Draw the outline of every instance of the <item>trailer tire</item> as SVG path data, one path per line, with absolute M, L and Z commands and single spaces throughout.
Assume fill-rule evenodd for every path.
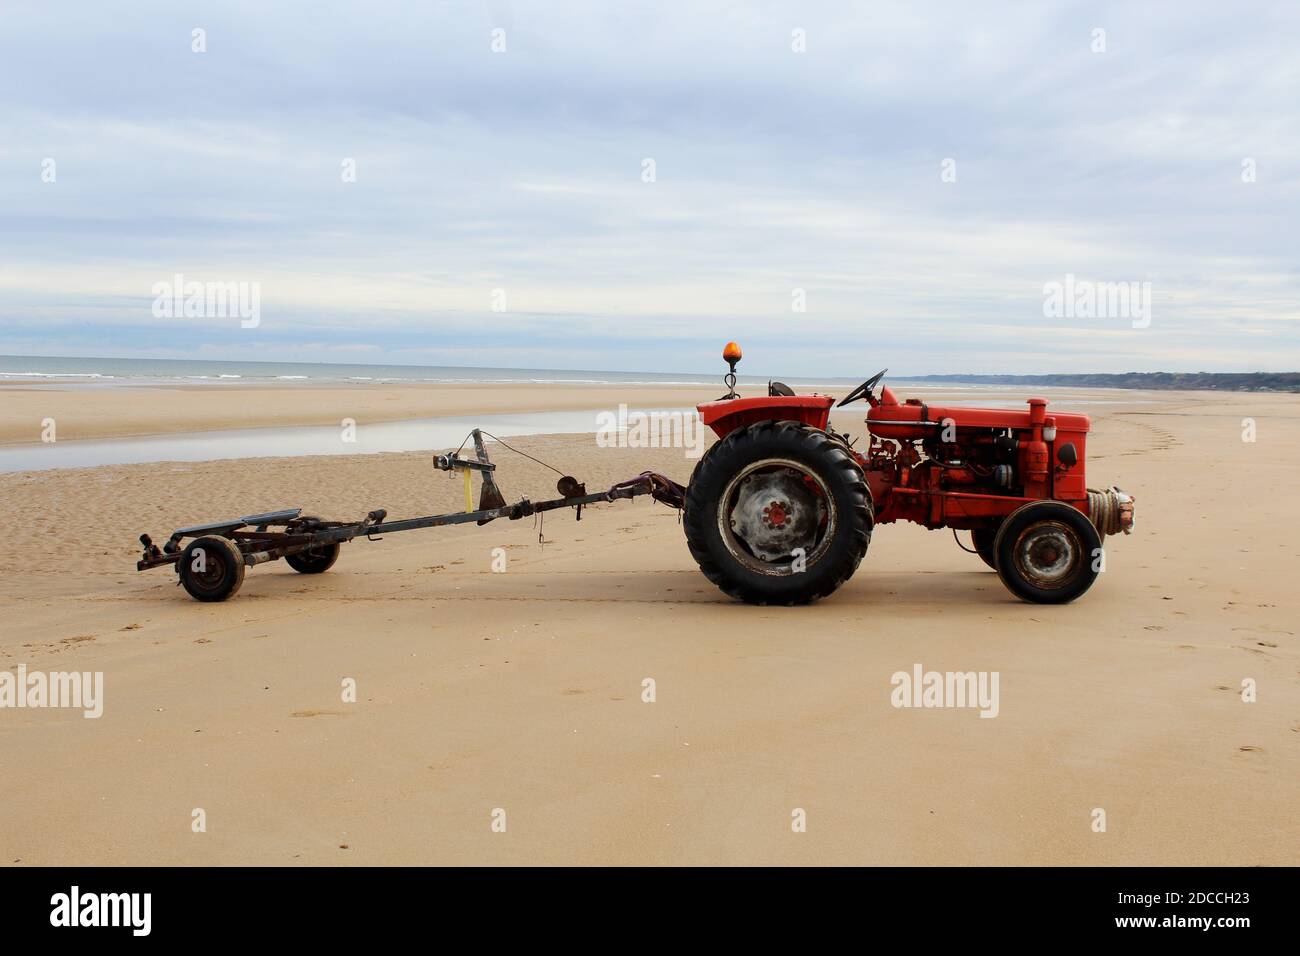
M 339 557 L 341 545 L 338 541 L 294 554 L 287 555 L 284 560 L 296 572 L 304 574 L 316 574 L 323 573 L 331 568 Z
M 1077 509 L 1061 501 L 1045 500 L 1025 504 L 1005 519 L 997 533 L 995 544 L 998 574 L 1005 586 L 1016 596 L 1030 603 L 1061 604 L 1075 600 L 1090 588 L 1098 574 L 1097 560 L 1101 550 L 1101 538 L 1089 518 Z
M 870 492 L 859 464 L 846 447 L 820 430 L 797 422 L 762 421 L 735 430 L 711 447 L 698 465 L 687 490 L 683 522 L 689 549 L 706 577 L 728 595 L 753 604 L 803 604 L 831 594 L 853 574 L 867 551 L 874 521 Z
M 177 565 L 180 582 L 190 596 L 201 602 L 218 602 L 226 600 L 238 592 L 244 578 L 246 569 L 240 549 L 232 540 L 218 536 L 204 536 L 191 541 L 183 551 Z

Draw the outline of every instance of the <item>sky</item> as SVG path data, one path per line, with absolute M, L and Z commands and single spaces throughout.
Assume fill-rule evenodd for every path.
M 888 365 L 894 374 L 1300 370 L 1300 5 L 1293 2 L 712 2 L 473 2 L 0 2 L 0 354 L 344 362 L 662 371 L 713 370 L 724 341 L 740 340 L 748 374 L 863 376 Z M 216 308 L 192 316 L 157 315 L 158 283 L 245 283 L 259 295 L 256 325 Z M 1048 308 L 1048 290 L 1068 277 L 1074 291 L 1128 282 L 1149 310 Z

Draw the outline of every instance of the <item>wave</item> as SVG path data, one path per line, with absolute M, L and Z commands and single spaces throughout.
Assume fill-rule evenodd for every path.
M 117 376 L 102 373 L 56 372 L 0 372 L 0 378 L 16 378 L 21 377 L 57 379 L 72 378 L 113 379 Z

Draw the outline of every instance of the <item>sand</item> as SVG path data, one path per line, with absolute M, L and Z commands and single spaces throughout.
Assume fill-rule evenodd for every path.
M 1063 608 L 1020 604 L 946 532 L 882 526 L 859 573 L 829 600 L 804 608 L 752 608 L 726 600 L 694 568 L 674 512 L 646 500 L 549 515 L 540 532 L 532 519 L 351 542 L 328 575 L 299 577 L 281 563 L 255 568 L 231 603 L 205 606 L 188 600 L 169 571 L 135 572 L 136 534 L 288 504 L 340 519 L 385 506 L 394 517 L 456 508 L 460 487 L 416 454 L 128 466 L 0 475 L 9 546 L 0 555 L 0 669 L 103 671 L 104 716 L 92 721 L 70 710 L 0 709 L 0 862 L 7 864 L 1299 864 L 1300 709 L 1295 488 L 1300 466 L 1300 396 L 1259 394 L 1107 393 L 1091 412 L 1090 483 L 1120 485 L 1138 495 L 1137 532 L 1109 543 L 1107 571 L 1084 599 Z M 364 400 L 398 418 L 456 411 L 575 407 L 565 388 L 295 389 L 272 412 L 256 389 L 193 390 L 160 405 L 149 389 L 73 392 L 3 389 L 0 436 L 23 436 L 46 413 L 70 419 L 62 438 L 249 424 L 324 423 Z M 598 487 L 651 467 L 685 481 L 694 463 L 677 450 L 599 450 L 591 436 L 549 436 L 516 442 Z M 1000 673 L 1000 714 L 891 707 L 891 674 L 923 668 Z M 506 496 L 550 497 L 554 475 L 498 450 Z M 1258 441 L 1242 442 L 1242 418 L 1256 419 Z M 1242 680 L 1257 682 L 1257 702 L 1241 701 Z M 505 549 L 507 571 L 492 572 L 493 548 Z M 341 700 L 344 679 L 356 680 L 356 702 Z M 791 832 L 793 811 L 804 810 L 807 832 Z M 1106 832 L 1093 832 L 1094 809 L 1105 809 Z M 656 701 L 642 702 L 644 679 L 654 679 Z M 203 810 L 207 832 L 192 832 L 194 810 Z
M 0 443 L 40 442 L 45 418 L 54 419 L 58 440 L 139 436 L 242 428 L 304 425 L 337 426 L 346 417 L 363 424 L 479 414 L 559 411 L 617 407 L 620 402 L 639 408 L 692 407 L 703 398 L 699 386 L 544 386 L 509 384 L 473 385 L 409 384 L 386 385 L 356 384 L 331 386 L 275 385 L 147 386 L 57 390 L 46 387 L 0 386 L 4 411 L 0 418 Z

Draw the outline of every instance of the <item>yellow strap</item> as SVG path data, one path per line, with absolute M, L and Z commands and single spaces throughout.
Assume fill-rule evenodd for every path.
M 462 470 L 464 478 L 465 509 L 466 513 L 474 511 L 472 487 L 472 478 L 470 469 L 466 468 Z

